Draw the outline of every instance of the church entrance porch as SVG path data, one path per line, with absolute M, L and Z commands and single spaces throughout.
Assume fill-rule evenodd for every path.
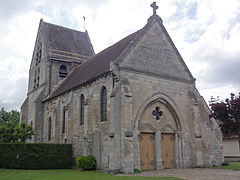
M 161 98 L 151 98 L 145 102 L 140 110 L 139 108 L 139 115 L 136 119 L 136 125 L 137 129 L 136 134 L 138 136 L 136 145 L 135 162 L 135 168 L 138 168 L 142 170 L 165 169 L 175 168 L 179 168 L 183 167 L 184 160 L 183 153 L 183 139 L 181 127 L 179 117 L 179 112 L 176 111 L 177 109 L 170 99 L 165 98 L 162 95 Z
M 155 168 L 155 134 L 153 133 L 141 133 L 140 136 L 140 156 L 141 166 L 141 170 L 154 170 Z

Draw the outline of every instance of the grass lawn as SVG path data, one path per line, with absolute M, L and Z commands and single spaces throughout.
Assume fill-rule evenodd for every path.
M 229 166 L 219 166 L 213 167 L 211 168 L 223 169 L 238 170 L 240 170 L 240 162 L 229 162 Z
M 0 180 L 180 180 L 179 178 L 167 177 L 148 177 L 120 176 L 112 175 L 104 173 L 96 172 L 79 172 L 75 170 L 70 169 L 56 170 L 20 170 L 4 169 L 0 169 Z

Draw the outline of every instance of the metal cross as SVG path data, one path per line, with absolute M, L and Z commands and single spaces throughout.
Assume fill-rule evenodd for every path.
M 151 6 L 153 9 L 153 15 L 156 15 L 156 10 L 158 9 L 158 5 L 157 7 L 155 0 L 151 5 Z
M 155 110 L 152 111 L 152 115 L 155 116 L 156 120 L 159 120 L 163 113 L 160 109 L 160 108 L 158 105 L 155 109 Z

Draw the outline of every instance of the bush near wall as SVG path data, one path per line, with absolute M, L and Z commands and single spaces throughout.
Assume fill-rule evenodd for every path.
M 23 169 L 60 169 L 71 168 L 72 164 L 72 145 L 70 144 L 42 144 L 38 143 L 30 144 L 22 144 L 18 143 L 20 144 L 0 144 L 0 168 Z
M 81 156 L 76 159 L 76 164 L 78 168 L 85 170 L 95 170 L 96 168 L 96 160 L 94 156 L 88 155 L 90 156 Z

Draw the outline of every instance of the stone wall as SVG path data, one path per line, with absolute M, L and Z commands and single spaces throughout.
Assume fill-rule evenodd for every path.
M 21 107 L 20 120 L 22 122 L 27 122 L 28 116 L 29 105 L 29 101 L 28 96 L 24 101 Z
M 27 122 L 27 123 L 32 125 L 34 130 L 34 136 L 32 139 L 33 142 L 42 142 L 43 112 L 43 105 L 42 100 L 47 96 L 48 90 L 47 92 L 48 82 L 48 54 L 46 44 L 47 43 L 42 32 L 40 27 L 37 37 L 30 67 L 29 73 L 28 92 L 26 101 L 29 101 L 24 103 L 21 109 L 21 114 L 22 119 L 20 120 Z M 40 47 L 42 53 L 40 62 L 36 63 L 36 58 L 37 54 L 38 46 Z M 35 73 L 37 73 L 37 77 L 39 77 L 39 82 L 37 87 L 36 84 L 38 83 L 34 83 L 35 75 Z M 24 112 L 28 113 L 24 115 Z M 35 89 L 34 87 L 35 84 Z
M 109 74 L 109 76 L 103 77 L 85 86 L 79 87 L 78 89 L 70 91 L 58 97 L 45 102 L 44 127 L 44 142 L 67 143 L 73 143 L 74 157 L 82 155 L 95 155 L 97 159 L 98 167 L 104 170 L 108 170 L 109 166 L 109 137 L 110 111 L 111 106 L 110 99 L 110 95 L 112 91 L 112 78 Z M 101 123 L 100 104 L 100 94 L 102 86 L 105 86 L 107 90 L 107 121 Z M 80 97 L 82 93 L 85 99 L 84 104 L 84 124 L 80 124 Z M 65 114 L 66 128 L 65 134 L 62 131 L 64 114 L 64 110 L 68 111 L 66 116 Z M 49 118 L 51 118 L 52 125 L 51 126 L 51 134 L 52 136 L 50 140 L 48 139 L 49 129 Z
M 139 169 L 140 166 L 138 136 L 140 132 L 143 132 L 141 128 L 148 124 L 155 129 L 156 135 L 163 132 L 164 127 L 167 126 L 171 127 L 171 132 L 177 134 L 178 142 L 176 145 L 176 158 L 177 167 L 199 167 L 217 165 L 222 164 L 222 149 L 221 134 L 219 129 L 214 120 L 208 118 L 209 111 L 206 106 L 204 100 L 199 97 L 195 101 L 191 95 L 193 92 L 197 93 L 196 89 L 194 84 L 173 81 L 143 74 L 127 71 L 121 71 L 121 79 L 128 82 L 128 95 L 131 90 L 131 97 L 126 96 L 126 87 L 122 88 L 122 101 L 127 108 L 121 111 L 122 122 L 121 124 L 122 134 L 133 131 L 132 144 L 132 151 L 135 157 L 126 156 L 126 150 L 122 150 L 123 161 L 130 163 L 131 161 L 135 169 Z M 157 104 L 166 116 L 157 122 L 154 118 L 151 113 Z M 156 166 L 157 169 L 163 168 L 162 167 L 160 154 Z M 122 147 L 127 146 L 123 143 L 130 140 L 122 135 Z M 123 172 L 131 172 L 131 166 L 126 164 L 127 168 Z M 163 104 L 167 105 L 168 109 L 164 108 Z M 126 83 L 122 83 L 122 86 L 126 86 Z M 126 114 L 131 114 L 131 116 L 126 116 Z M 156 149 L 156 156 L 158 153 Z
M 150 112 L 146 118 L 144 124 L 141 124 L 141 119 L 149 106 L 156 101 L 165 102 L 173 115 L 176 123 L 178 127 L 171 125 L 170 119 L 165 120 L 171 128 L 172 132 L 176 131 L 178 141 L 176 145 L 176 163 L 177 167 L 196 167 L 218 165 L 223 161 L 222 156 L 222 152 L 221 133 L 215 121 L 208 118 L 209 110 L 205 102 L 198 92 L 195 86 L 195 81 L 167 33 L 161 22 L 151 21 L 148 25 L 144 27 L 142 35 L 138 37 L 138 40 L 132 43 L 126 54 L 121 57 L 116 64 L 115 71 L 120 68 L 121 70 L 119 76 L 121 87 L 121 135 L 121 145 L 122 167 L 124 172 L 129 172 L 133 171 L 133 166 L 138 169 L 140 167 L 139 146 L 137 137 L 141 131 L 141 127 L 148 123 L 153 127 L 158 127 L 152 119 L 152 115 Z M 161 157 L 157 159 L 157 169 L 161 167 Z M 133 132 L 133 137 L 124 136 L 128 132 Z M 154 133 L 162 133 L 161 128 Z M 156 153 L 161 150 L 156 148 Z M 133 158 L 132 153 L 136 155 Z
M 80 62 L 78 63 L 75 63 L 70 60 L 56 60 L 52 59 L 51 65 L 50 69 L 51 67 L 50 88 L 51 93 L 54 89 L 55 88 L 62 82 L 65 78 L 59 76 L 59 69 L 61 65 L 65 65 L 67 67 L 68 73 L 68 74 L 77 66 L 81 64 L 79 63 L 82 62 L 83 61 L 78 61 Z

